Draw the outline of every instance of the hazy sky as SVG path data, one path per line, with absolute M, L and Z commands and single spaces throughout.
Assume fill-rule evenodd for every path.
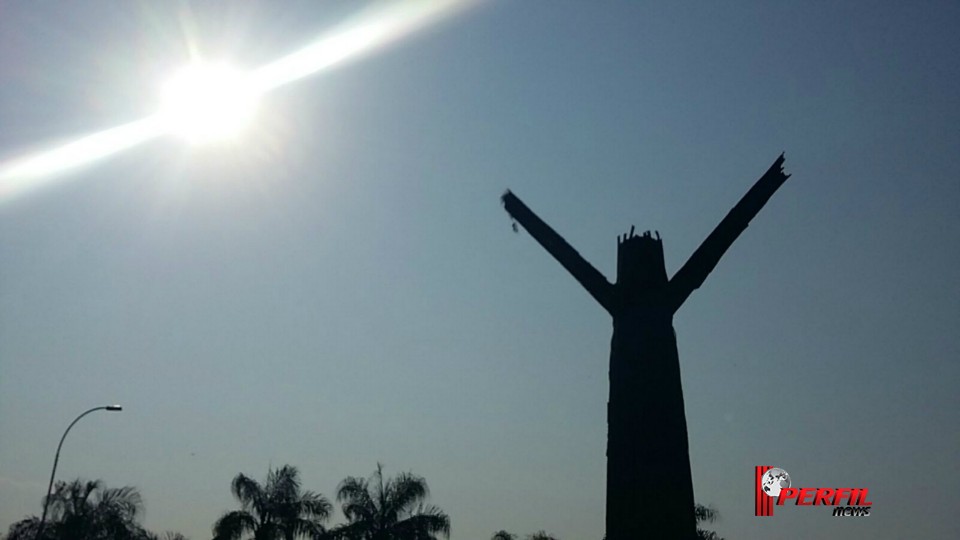
M 146 500 L 145 526 L 205 540 L 220 513 L 236 508 L 228 484 L 238 471 L 262 479 L 270 466 L 297 465 L 306 487 L 332 497 L 341 478 L 370 475 L 379 459 L 390 473 L 410 470 L 427 478 L 434 502 L 451 515 L 453 540 L 484 539 L 500 528 L 522 535 L 543 528 L 564 540 L 599 539 L 603 534 L 609 317 L 526 233 L 514 234 L 497 197 L 508 186 L 612 280 L 617 236 L 633 226 L 661 231 L 671 274 L 782 151 L 791 176 L 676 317 L 696 499 L 723 514 L 713 528 L 728 538 L 958 538 L 960 523 L 953 514 L 960 444 L 960 256 L 960 99 L 960 5 L 955 2 L 497 2 L 479 3 L 349 63 L 282 87 L 264 99 L 254 128 L 233 145 L 195 148 L 165 137 L 56 178 L 60 181 L 0 205 L 0 531 L 27 515 L 39 513 L 57 441 L 71 418 L 95 404 L 123 403 L 125 412 L 93 414 L 77 424 L 65 443 L 57 478 L 103 478 L 109 486 L 135 485 Z M 164 74 L 187 60 L 188 41 L 205 54 L 253 67 L 300 48 L 359 9 L 354 2 L 0 2 L 0 161 L 150 114 Z M 835 518 L 823 507 L 777 507 L 773 518 L 753 517 L 753 466 L 782 466 L 800 487 L 868 487 L 874 507 L 869 518 Z

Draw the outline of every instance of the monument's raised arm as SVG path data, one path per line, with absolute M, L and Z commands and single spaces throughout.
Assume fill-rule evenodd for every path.
M 766 172 L 729 212 L 725 217 L 696 250 L 670 281 L 671 303 L 674 311 L 680 307 L 692 291 L 700 287 L 724 254 L 776 191 L 790 177 L 783 170 L 784 157 L 782 153 Z
M 518 223 L 565 268 L 570 272 L 573 276 L 607 311 L 612 313 L 613 305 L 613 287 L 603 275 L 588 262 L 568 243 L 557 233 L 526 206 L 521 200 L 508 190 L 500 199 L 509 215 Z

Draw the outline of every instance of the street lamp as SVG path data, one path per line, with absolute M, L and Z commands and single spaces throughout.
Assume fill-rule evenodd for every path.
M 71 428 L 83 417 L 93 412 L 101 410 L 116 412 L 123 411 L 122 405 L 115 404 L 114 405 L 100 406 L 92 408 L 84 412 L 74 419 L 67 428 L 60 440 L 57 449 L 48 487 L 47 494 L 44 500 L 43 511 L 40 523 L 37 530 L 36 539 L 40 538 L 44 529 L 45 519 L 48 510 L 49 500 L 61 449 L 64 441 Z

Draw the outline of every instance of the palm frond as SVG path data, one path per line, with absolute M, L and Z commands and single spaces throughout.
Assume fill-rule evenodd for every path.
M 33 516 L 11 524 L 8 530 L 6 540 L 36 540 L 39 531 L 40 518 Z M 55 538 L 52 526 L 48 526 L 45 530 L 41 538 L 45 540 Z
M 300 489 L 299 473 L 296 467 L 289 465 L 285 465 L 279 469 L 268 471 L 267 481 L 265 490 L 272 499 L 277 499 L 281 500 L 294 498 Z
M 298 514 L 322 520 L 329 519 L 333 509 L 332 504 L 321 494 L 310 491 L 306 491 L 301 494 L 297 503 Z
M 421 502 L 429 496 L 429 490 L 424 478 L 408 473 L 401 473 L 391 482 L 390 499 L 387 504 L 398 511 L 411 511 L 413 507 Z
M 371 497 L 374 501 L 381 514 L 387 510 L 387 505 L 388 493 L 391 487 L 389 481 L 384 482 L 383 471 L 383 465 L 378 461 L 376 470 L 371 477 L 370 482 L 374 487 L 375 493 L 371 494 Z
M 255 509 L 258 513 L 263 509 L 265 496 L 264 490 L 258 482 L 240 473 L 231 481 L 231 490 L 233 494 L 241 504 L 244 509 Z
M 338 502 L 342 503 L 341 509 L 348 520 L 352 522 L 360 520 L 371 520 L 377 514 L 377 509 L 369 491 L 369 485 L 366 479 L 351 477 L 347 477 L 338 486 L 336 498 Z
M 102 482 L 95 480 L 85 481 L 78 478 L 69 482 L 59 481 L 55 484 L 54 490 L 50 497 L 49 505 L 52 520 L 61 520 L 72 515 L 82 516 L 91 513 L 91 505 L 87 502 L 91 495 L 102 487 Z
M 434 507 L 428 507 L 424 512 L 413 515 L 397 523 L 394 529 L 400 538 L 433 539 L 435 535 L 440 534 L 448 538 L 450 534 L 450 521 L 448 516 L 438 509 Z
M 367 522 L 356 522 L 339 525 L 328 531 L 326 537 L 331 540 L 363 540 L 367 535 L 369 529 Z
M 368 487 L 367 481 L 361 478 L 353 477 L 347 477 L 338 485 L 336 498 L 338 502 L 357 500 L 363 498 L 369 498 Z
M 95 498 L 94 507 L 97 513 L 115 515 L 123 519 L 130 520 L 136 519 L 142 511 L 143 507 L 142 497 L 137 489 L 131 486 L 127 486 L 120 488 L 103 489 L 99 490 Z
M 257 521 L 251 514 L 245 511 L 232 511 L 226 513 L 219 518 L 214 525 L 212 530 L 215 540 L 239 540 L 242 535 L 248 531 L 253 532 L 257 526 Z
M 301 535 L 313 538 L 322 537 L 327 531 L 320 521 L 315 519 L 297 518 L 288 523 L 288 526 L 283 528 L 287 531 L 291 532 L 293 536 Z
M 77 478 L 71 485 L 71 495 L 73 499 L 79 506 L 85 510 L 89 508 L 88 504 L 91 497 L 95 493 L 103 488 L 103 483 L 99 480 L 90 480 L 84 482 Z

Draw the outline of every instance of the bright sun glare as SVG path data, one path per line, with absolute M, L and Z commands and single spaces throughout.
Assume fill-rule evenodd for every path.
M 161 90 L 161 111 L 138 120 L 85 135 L 51 149 L 0 162 L 0 202 L 53 180 L 57 174 L 104 158 L 162 135 L 175 134 L 194 144 L 236 138 L 255 116 L 259 97 L 273 89 L 355 58 L 385 45 L 468 3 L 472 0 L 384 0 L 370 5 L 305 47 L 247 72 L 240 71 L 223 64 L 194 63 L 177 72 Z
M 161 110 L 159 114 L 161 121 L 168 132 L 178 135 L 193 143 L 213 142 L 235 137 L 248 125 L 255 115 L 259 96 L 246 74 L 225 65 L 215 64 L 192 64 L 180 70 L 161 89 Z

